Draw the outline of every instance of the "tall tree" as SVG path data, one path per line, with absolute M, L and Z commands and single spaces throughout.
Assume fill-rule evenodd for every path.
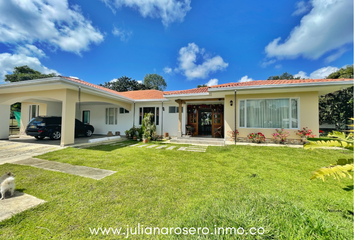
M 197 85 L 197 88 L 206 87 L 208 86 L 205 84 L 201 84 L 203 85 Z
M 348 78 L 353 78 L 353 65 L 348 65 L 344 68 L 342 68 L 337 71 L 330 74 L 327 78 L 327 79 L 331 79 Z
M 353 87 L 349 87 L 349 88 L 341 90 L 321 96 L 320 95 L 319 102 L 319 118 L 320 124 L 325 123 L 331 124 L 335 124 L 336 130 L 343 130 L 348 123 L 349 119 L 353 117 Z M 348 65 L 344 68 L 342 68 L 328 76 L 327 79 L 352 78 L 353 78 L 353 65 Z
M 101 86 L 120 92 L 130 91 L 139 90 L 143 90 L 152 89 L 150 88 L 144 84 L 140 83 L 137 81 L 132 79 L 132 78 L 124 76 L 122 76 L 114 81 L 106 82 L 103 84 L 98 84 Z
M 157 74 L 146 74 L 144 78 L 144 84 L 152 89 L 154 89 L 162 91 L 165 89 L 166 89 L 167 85 L 163 77 Z
M 5 75 L 5 81 L 8 82 L 16 82 L 28 80 L 44 78 L 53 77 L 58 76 L 54 73 L 48 74 L 43 74 L 38 71 L 32 69 L 26 65 L 23 66 L 15 67 L 13 72 L 14 73 Z
M 286 72 L 282 73 L 284 74 L 267 77 L 269 78 L 266 80 L 287 80 L 302 79 L 299 77 L 294 77 L 293 75 Z

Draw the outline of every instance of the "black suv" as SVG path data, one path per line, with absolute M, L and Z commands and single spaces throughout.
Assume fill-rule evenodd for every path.
M 43 117 L 39 116 L 32 119 L 29 123 L 25 131 L 27 135 L 32 136 L 38 139 L 43 139 L 46 137 L 57 140 L 61 138 L 61 123 L 62 117 Z M 89 137 L 93 134 L 95 128 L 91 125 L 83 123 L 75 118 L 75 136 L 82 135 Z

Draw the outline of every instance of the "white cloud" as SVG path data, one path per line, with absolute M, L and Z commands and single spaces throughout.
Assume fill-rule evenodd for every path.
M 192 0 L 100 0 L 103 2 L 115 13 L 114 8 L 129 7 L 138 10 L 143 17 L 161 18 L 164 26 L 168 26 L 171 23 L 177 21 L 182 22 L 187 13 L 187 12 L 191 10 L 190 4 Z
M 329 66 L 328 67 L 324 67 L 316 70 L 309 75 L 311 76 L 307 76 L 307 73 L 303 71 L 299 71 L 299 73 L 295 74 L 294 77 L 299 77 L 307 79 L 309 78 L 312 79 L 321 79 L 325 78 L 332 73 L 339 70 L 337 67 L 333 67 Z
M 168 74 L 172 73 L 172 68 L 166 67 L 163 69 L 164 72 Z
M 280 64 L 278 64 L 273 68 L 278 69 L 282 68 L 282 65 Z
M 301 19 L 300 25 L 295 27 L 291 32 L 288 38 L 282 43 L 280 37 L 275 39 L 266 46 L 265 50 L 268 57 L 287 58 L 295 58 L 301 56 L 311 59 L 317 59 L 329 51 L 342 47 L 343 45 L 351 43 L 353 40 L 353 24 L 352 20 L 353 16 L 353 1 L 347 0 L 313 0 L 311 2 L 313 7 L 311 11 Z
M 42 50 L 37 48 L 36 46 L 28 44 L 26 44 L 22 46 L 17 46 L 17 48 L 15 52 L 18 54 L 20 54 L 28 56 L 32 56 L 40 58 L 45 57 L 46 55 Z
M 118 37 L 120 37 L 120 40 L 126 42 L 130 39 L 133 33 L 133 32 L 129 30 L 128 32 L 128 30 L 120 29 L 114 26 L 112 32 L 112 34 Z
M 294 16 L 301 15 L 306 13 L 311 9 L 311 5 L 310 2 L 300 1 L 296 3 L 296 9 L 293 13 L 292 15 Z
M 211 86 L 218 85 L 218 79 L 213 79 L 209 80 L 206 84 L 207 86 Z
M 84 17 L 78 5 L 69 5 L 67 0 L 7 0 L 5 1 L 0 1 L 0 42 L 15 44 L 32 44 L 36 42 L 44 43 L 53 48 L 59 48 L 65 51 L 74 52 L 78 54 L 89 49 L 89 45 L 93 43 L 97 44 L 103 41 L 103 36 L 99 30 L 93 27 L 90 21 Z
M 141 80 L 137 80 L 137 82 L 142 84 L 144 82 Z
M 350 49 L 346 48 L 343 47 L 343 48 L 338 49 L 335 53 L 325 58 L 325 62 L 328 63 L 329 63 L 341 57 L 342 55 L 343 54 Z
M 0 53 L 0 82 L 4 81 L 5 75 L 11 73 L 14 69 L 14 67 L 20 66 L 27 65 L 31 68 L 45 74 L 54 73 L 59 74 L 56 70 L 50 69 L 42 65 L 38 58 L 34 57 L 31 57 L 21 54 Z
M 275 63 L 277 61 L 273 59 L 273 60 L 266 61 L 261 64 L 262 69 L 263 68 L 267 68 L 266 67 Z
M 219 56 L 211 57 L 205 53 L 205 49 L 201 49 L 194 43 L 189 43 L 187 47 L 182 47 L 179 52 L 178 63 L 178 68 L 175 69 L 176 72 L 181 71 L 188 79 L 203 78 L 207 78 L 209 74 L 220 70 L 224 70 L 228 65 L 228 63 L 225 63 L 223 59 Z M 203 62 L 200 64 L 196 64 L 198 58 L 202 58 Z
M 254 80 L 252 78 L 248 78 L 248 76 L 246 75 L 242 77 L 238 82 L 249 82 Z

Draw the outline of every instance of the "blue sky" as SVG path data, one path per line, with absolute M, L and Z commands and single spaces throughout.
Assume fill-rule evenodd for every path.
M 147 73 L 156 73 L 162 75 L 168 84 L 167 90 L 176 90 L 193 88 L 200 84 L 218 84 L 241 81 L 263 80 L 286 71 L 292 74 L 306 78 L 322 78 L 348 64 L 353 64 L 353 2 L 349 0 L 275 1 L 259 1 L 171 0 L 69 0 L 0 0 L 0 83 L 6 74 L 11 72 L 14 66 L 26 65 L 45 73 L 56 72 L 64 76 L 74 76 L 89 82 L 97 84 L 123 76 L 127 76 L 141 81 Z

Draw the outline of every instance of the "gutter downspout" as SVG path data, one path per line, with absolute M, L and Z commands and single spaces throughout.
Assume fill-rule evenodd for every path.
M 234 121 L 234 125 L 235 129 L 234 127 L 235 131 L 234 129 L 235 133 L 235 144 L 236 146 L 237 138 L 237 134 L 236 129 L 237 131 L 236 126 L 237 128 L 236 119 L 237 119 L 236 116 L 236 107 L 237 103 L 236 100 L 237 90 L 235 90 L 234 97 L 234 102 L 235 100 L 234 105 L 234 112 L 235 116 Z
M 162 103 L 161 114 L 161 119 L 162 117 L 161 122 L 161 134 L 164 138 L 163 124 L 164 118 L 163 117 L 164 113 L 163 100 L 160 102 Z
M 134 104 L 133 117 L 133 127 L 135 127 L 135 102 L 134 100 Z

